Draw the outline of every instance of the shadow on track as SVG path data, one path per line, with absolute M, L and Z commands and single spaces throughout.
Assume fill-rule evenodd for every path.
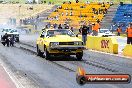
M 73 56 L 68 56 L 62 55 L 60 56 L 51 56 L 49 60 L 50 61 L 80 61 L 78 60 Z

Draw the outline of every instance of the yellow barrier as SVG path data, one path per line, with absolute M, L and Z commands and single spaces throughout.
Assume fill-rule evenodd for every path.
M 104 37 L 92 36 L 88 36 L 86 44 L 86 48 L 91 49 L 92 49 L 105 52 L 110 53 L 118 54 L 118 44 L 115 38 L 109 37 Z
M 128 56 L 132 57 L 132 45 L 126 45 L 123 51 L 123 54 L 124 56 Z
M 105 52 L 110 53 L 118 54 L 118 44 L 116 39 L 112 37 L 104 37 L 92 36 L 88 36 L 87 38 L 86 47 L 87 49 L 91 49 Z M 83 37 L 80 35 L 77 37 L 81 39 Z

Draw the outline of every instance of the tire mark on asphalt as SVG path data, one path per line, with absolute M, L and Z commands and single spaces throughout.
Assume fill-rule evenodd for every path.
M 58 63 L 59 62 L 51 61 L 47 60 L 47 61 L 56 65 L 61 68 L 70 72 L 77 72 L 71 68 L 64 66 L 63 65 Z M 37 52 L 26 48 L 21 45 L 18 47 L 19 46 L 15 46 L 16 48 L 24 50 L 36 55 L 37 55 Z M 41 58 L 43 58 L 42 56 Z
M 114 69 L 108 65 L 97 62 L 92 60 L 86 60 L 85 58 L 84 60 L 80 61 L 81 63 L 84 63 L 84 64 L 90 65 L 90 66 L 94 66 L 94 67 L 101 68 L 101 69 L 107 70 L 107 71 L 110 71 L 110 72 L 123 72 L 123 71 L 115 70 L 119 68 Z M 67 67 L 59 63 L 59 62 L 56 61 L 49 61 L 50 63 L 52 63 L 64 69 L 69 71 L 69 72 L 77 72 L 71 68 Z M 26 48 L 21 45 L 29 46 L 28 47 L 37 48 L 34 46 L 33 45 L 27 44 L 26 43 L 20 43 L 21 44 L 20 49 L 26 50 L 34 54 L 37 54 L 37 52 Z M 71 63 L 71 64 L 74 64 L 77 65 L 77 62 L 76 61 L 72 61 L 72 62 L 65 62 L 65 63 Z M 107 63 L 110 63 L 113 64 L 113 63 L 108 61 Z M 89 56 L 89 58 L 92 58 Z M 119 65 L 119 64 L 116 64 L 116 65 Z M 106 61 L 105 61 L 106 62 Z M 115 64 L 115 63 L 114 63 Z M 109 66 L 109 67 L 108 66 Z
M 119 72 L 115 70 L 107 67 L 105 66 L 99 65 L 102 64 L 94 61 L 94 63 L 92 63 L 93 61 L 84 60 L 79 62 L 84 62 L 82 63 L 86 64 L 99 68 L 112 72 Z M 76 71 L 68 67 L 64 66 L 58 62 L 52 61 L 52 63 L 64 69 L 69 71 L 70 72 L 76 72 Z M 37 52 L 26 48 L 24 47 L 21 46 L 24 45 L 25 45 L 29 47 L 36 48 L 27 44 L 22 43 L 21 42 L 20 49 L 25 50 L 37 55 Z M 73 62 L 76 63 L 76 62 L 77 61 Z M 49 62 L 51 62 L 50 60 Z M 69 63 L 71 63 L 70 61 Z M 96 64 L 95 65 L 95 63 L 96 63 Z
M 94 61 L 94 63 L 92 63 L 93 61 L 90 61 L 90 60 L 88 61 L 88 60 L 84 60 L 79 62 L 83 62 L 84 64 L 87 64 L 93 66 L 94 67 L 100 68 L 111 72 L 118 72 L 119 71 L 114 70 L 105 66 L 100 65 L 101 64 Z M 55 61 L 49 61 L 49 62 L 52 62 L 54 64 L 66 70 L 68 70 L 69 72 L 77 72 L 74 70 L 68 67 L 64 66 L 58 62 L 57 61 L 55 62 Z M 32 53 L 37 55 L 37 52 L 36 51 L 33 51 L 24 47 L 20 46 L 20 49 L 26 50 Z M 68 62 L 68 63 L 71 63 L 71 62 Z M 76 63 L 76 61 L 74 63 Z M 23 44 L 26 45 L 26 44 Z M 73 61 L 72 62 L 73 62 Z M 67 62 L 66 62 L 67 63 Z M 96 64 L 95 64 L 96 63 Z M 77 64 L 76 65 L 77 65 Z
M 109 67 L 105 67 L 107 66 L 105 64 L 101 64 L 101 63 L 90 60 L 84 61 L 86 60 L 81 61 L 86 64 L 91 65 L 95 67 L 99 68 L 112 72 L 120 72 L 117 70 L 115 70 Z

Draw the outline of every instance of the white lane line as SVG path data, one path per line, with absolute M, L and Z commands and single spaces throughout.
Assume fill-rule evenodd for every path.
M 17 78 L 6 66 L 4 63 L 1 63 L 2 66 L 5 71 L 9 76 L 13 83 L 15 84 L 16 88 L 25 88 Z M 1 60 L 1 62 L 2 62 L 2 61 Z

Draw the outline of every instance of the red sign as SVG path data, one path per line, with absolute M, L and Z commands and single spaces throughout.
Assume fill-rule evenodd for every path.
M 115 83 L 119 84 L 123 84 L 121 83 L 126 84 L 127 84 L 131 82 L 131 76 L 127 74 L 87 74 L 79 76 L 78 77 L 77 75 L 76 80 L 79 85 L 83 85 L 87 83 L 87 84 L 91 83 L 92 85 L 93 83 L 108 84 L 108 83 L 111 84 L 109 83 L 113 84 L 117 84 Z
M 102 40 L 101 43 L 101 48 L 109 48 L 109 40 Z
M 121 83 L 119 84 L 124 83 L 122 84 L 126 83 L 126 84 L 131 82 L 131 75 L 127 74 L 86 74 L 85 70 L 81 67 L 79 67 L 77 71 L 76 78 L 76 80 L 79 85 L 83 85 L 87 83 L 101 83 L 99 84 L 104 83 L 109 84 L 107 83 L 115 84 L 116 83 L 118 84 Z

